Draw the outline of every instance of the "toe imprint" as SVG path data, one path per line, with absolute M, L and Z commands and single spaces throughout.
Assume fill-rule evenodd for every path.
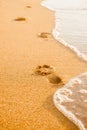
M 43 76 L 48 75 L 54 73 L 54 68 L 48 65 L 44 65 L 40 66 L 41 65 L 37 66 L 35 70 L 34 71 L 35 74 L 42 75 Z

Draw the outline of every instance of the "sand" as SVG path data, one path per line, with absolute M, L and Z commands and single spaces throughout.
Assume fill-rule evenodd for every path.
M 64 46 L 56 41 L 51 35 L 52 29 L 54 26 L 54 13 L 45 8 L 40 6 L 41 0 L 18 0 L 20 1 L 4 0 L 6 1 L 1 0 L 0 9 L 0 130 L 77 130 L 79 129 L 60 112 L 56 109 L 53 103 L 53 95 L 56 90 L 61 87 L 66 83 L 73 77 L 83 72 L 87 71 L 86 63 L 82 60 L 77 57 L 76 54 L 69 49 L 64 47 Z M 45 68 L 41 68 L 42 72 L 46 71 L 45 75 L 41 75 L 41 73 L 35 73 L 35 69 L 39 66 L 43 67 L 45 64 Z M 48 72 L 50 72 L 50 67 L 54 68 L 50 76 L 49 76 Z M 56 79 L 58 79 L 61 78 L 62 82 L 60 83 L 56 82 Z M 44 36 L 40 35 L 45 32 Z M 47 64 L 48 68 L 46 68 Z

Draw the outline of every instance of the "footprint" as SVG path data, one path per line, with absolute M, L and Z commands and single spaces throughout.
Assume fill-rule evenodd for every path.
M 51 33 L 43 32 L 41 33 L 40 34 L 39 32 L 38 37 L 47 39 L 48 37 Z
M 14 19 L 14 21 L 26 21 L 26 18 L 22 17 L 17 17 L 19 18 Z
M 47 65 L 43 65 L 41 66 L 37 66 L 35 70 L 34 71 L 35 74 L 43 76 L 47 76 L 46 77 L 50 83 L 55 84 L 57 84 L 62 83 L 62 79 L 58 76 L 55 74 L 55 70 L 54 67 Z
M 26 8 L 33 8 L 29 5 L 27 5 Z
M 51 66 L 47 65 L 43 65 L 41 66 L 37 66 L 35 70 L 34 69 L 34 73 L 40 75 L 44 76 L 54 73 L 54 68 Z

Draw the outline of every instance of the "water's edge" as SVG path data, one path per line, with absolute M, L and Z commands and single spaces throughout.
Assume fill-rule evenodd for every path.
M 69 81 L 66 85 L 59 89 L 54 93 L 53 100 L 54 104 L 58 110 L 59 110 L 74 123 L 78 126 L 80 130 L 87 130 L 87 124 L 86 126 L 87 122 L 86 123 L 87 119 L 87 115 L 85 114 L 84 113 L 85 109 L 87 106 L 87 96 L 85 96 L 85 92 L 87 95 L 87 72 L 85 73 L 84 73 L 76 77 L 75 77 Z M 84 53 L 80 52 L 74 45 L 71 45 L 62 38 L 60 38 L 60 31 L 59 33 L 57 29 L 56 31 L 56 19 L 55 22 L 55 28 L 54 26 L 52 34 L 54 38 L 54 39 L 58 41 L 66 47 L 70 48 L 70 49 L 76 53 L 78 57 L 85 61 L 87 64 L 87 51 L 85 56 Z M 48 6 L 48 4 L 44 4 L 46 3 L 44 2 L 48 0 L 43 0 L 45 1 L 41 2 L 41 5 L 49 9 L 55 13 L 56 13 L 56 9 L 53 9 L 52 5 Z M 79 101 L 80 98 L 82 100 L 79 102 L 83 105 L 80 108 L 82 109 L 78 111 L 79 107 L 78 108 L 79 104 L 78 103 Z M 77 96 L 78 94 L 78 97 L 74 98 L 76 93 Z M 72 106 L 70 105 L 72 102 L 73 100 L 73 104 Z M 82 97 L 80 96 L 82 96 L 86 99 L 82 99 Z M 83 93 L 79 93 L 82 91 L 83 91 Z M 77 81 L 79 80 L 80 82 Z M 80 117 L 82 116 L 83 118 Z M 79 92 L 78 90 L 79 88 Z M 78 115 L 79 113 L 79 117 Z
M 86 62 L 87 62 L 87 56 L 86 56 L 78 50 L 75 46 L 68 44 L 69 43 L 63 40 L 65 39 L 61 38 L 60 38 L 59 34 L 61 33 L 57 31 L 59 30 L 56 31 L 56 27 L 55 25 L 54 27 L 52 33 L 52 34 L 54 38 L 54 39 L 58 41 L 66 47 L 70 48 L 70 49 L 76 53 L 78 57 L 82 59 Z M 41 6 L 45 7 L 51 10 L 52 12 L 53 10 L 55 14 L 56 13 L 56 9 L 54 9 L 50 6 L 49 6 L 46 4 L 45 3 L 46 0 L 45 0 L 41 2 Z M 55 24 L 56 26 L 56 21 L 55 19 Z
M 87 105 L 87 84 L 84 83 L 87 83 L 87 82 L 85 82 L 87 78 L 87 72 L 85 73 L 80 75 L 72 79 L 64 86 L 56 91 L 53 97 L 53 100 L 54 104 L 59 111 L 60 109 L 60 113 L 61 112 L 69 119 L 78 126 L 80 130 L 87 130 L 87 115 L 86 113 L 87 109 L 86 111 Z

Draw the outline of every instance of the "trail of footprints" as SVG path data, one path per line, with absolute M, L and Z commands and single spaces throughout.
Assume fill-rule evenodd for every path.
M 38 75 L 45 76 L 48 80 L 49 82 L 53 84 L 57 84 L 62 83 L 62 79 L 58 76 L 55 74 L 55 70 L 54 67 L 48 65 L 44 65 L 40 66 L 40 65 L 35 68 L 34 73 Z M 47 32 L 41 32 L 43 33 L 38 33 L 37 37 L 38 36 L 40 38 L 46 39 L 52 34 Z M 28 20 L 24 17 L 18 17 L 14 19 L 14 21 L 18 21 L 19 22 Z M 26 8 L 33 8 L 29 5 L 27 5 Z
M 15 21 L 20 21 L 18 22 L 22 21 L 26 21 L 28 19 L 24 17 L 18 17 L 13 20 Z M 27 4 L 26 8 L 32 8 L 32 6 L 28 5 Z
M 42 33 L 38 33 L 37 36 L 40 38 L 47 39 L 51 34 L 52 33 L 44 32 L 40 32 Z M 13 20 L 15 21 L 20 22 L 24 22 L 22 21 L 26 22 L 27 20 L 27 18 L 23 17 L 18 17 Z M 27 4 L 26 8 L 32 8 L 32 6 L 28 5 Z
M 34 72 L 36 75 L 45 76 L 48 80 L 50 83 L 54 84 L 58 84 L 62 83 L 62 79 L 58 76 L 55 74 L 55 70 L 54 67 L 47 65 L 43 65 L 41 66 L 37 66 L 34 71 Z

